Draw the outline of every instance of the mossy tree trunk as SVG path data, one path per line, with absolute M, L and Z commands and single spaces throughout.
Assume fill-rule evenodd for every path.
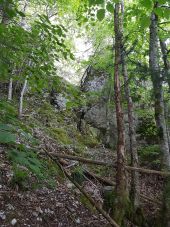
M 159 47 L 158 43 L 159 39 L 158 34 L 158 18 L 157 16 L 153 11 L 151 15 L 150 36 L 149 58 L 150 69 L 151 73 L 151 77 L 153 85 L 153 92 L 155 104 L 155 118 L 157 126 L 159 138 L 160 148 L 161 152 L 162 150 L 163 162 L 164 168 L 169 170 L 170 168 L 170 157 L 169 148 L 168 137 L 166 127 L 165 115 L 164 110 L 163 91 L 163 87 L 162 85 L 163 81 L 163 77 L 161 73 L 159 62 L 160 61 L 159 56 Z M 163 225 L 166 226 L 170 226 L 170 197 L 169 182 L 167 181 L 165 182 L 164 199 L 163 201 L 164 205 L 164 212 Z M 157 8 L 159 3 L 155 3 L 155 8 Z
M 114 217 L 119 225 L 121 225 L 126 212 L 126 209 L 128 201 L 128 196 L 127 179 L 125 167 L 126 163 L 125 150 L 125 140 L 124 119 L 123 112 L 121 104 L 121 99 L 120 78 L 121 56 L 122 31 L 122 18 L 121 9 L 122 5 L 121 3 L 117 3 L 115 4 L 114 15 L 114 20 L 115 42 L 115 55 L 114 76 L 114 81 L 115 103 L 116 109 L 117 131 L 118 135 L 117 148 L 117 163 L 116 184 L 116 196 L 114 206 L 115 206 L 114 211 Z
M 161 74 L 159 62 L 159 56 L 158 35 L 158 19 L 157 15 L 153 12 L 151 16 L 150 35 L 150 41 L 149 56 L 149 60 L 151 75 L 151 77 L 153 85 L 153 90 L 155 105 L 155 118 L 158 130 L 158 133 L 160 142 L 160 146 L 163 156 L 164 160 L 163 162 L 166 167 L 170 167 L 170 157 L 168 139 L 166 128 L 165 116 L 164 111 L 163 90 L 163 85 L 162 87 L 163 79 L 163 78 Z
M 135 122 L 134 111 L 133 102 L 131 97 L 131 93 L 129 85 L 129 81 L 127 68 L 126 61 L 126 54 L 124 49 L 123 40 L 123 31 L 122 33 L 122 37 L 121 42 L 122 40 L 121 49 L 121 56 L 122 70 L 122 74 L 124 79 L 124 83 L 125 97 L 127 102 L 128 112 L 129 135 L 130 143 L 130 144 L 131 166 L 136 167 L 138 167 L 138 161 L 137 146 L 136 137 Z M 137 171 L 132 171 L 131 174 L 131 180 L 130 197 L 132 205 L 135 210 L 139 207 L 139 175 Z M 124 7 L 122 4 L 122 14 L 124 14 Z

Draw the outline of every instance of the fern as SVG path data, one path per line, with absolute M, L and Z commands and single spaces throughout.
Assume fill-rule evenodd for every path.
M 15 143 L 16 139 L 16 135 L 14 134 L 15 130 L 16 129 L 12 126 L 7 124 L 0 124 L 0 143 L 4 144 L 11 143 Z
M 41 161 L 39 160 L 38 159 L 37 155 L 32 151 L 28 149 L 27 149 L 23 151 L 19 151 L 15 149 L 9 151 L 8 156 L 9 160 L 10 160 L 15 164 L 19 164 L 26 167 L 33 173 L 37 176 L 37 177 L 42 178 L 43 176 L 42 172 L 45 172 L 44 167 Z

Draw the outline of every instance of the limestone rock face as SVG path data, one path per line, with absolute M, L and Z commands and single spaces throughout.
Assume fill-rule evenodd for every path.
M 94 103 L 90 103 L 90 105 L 86 110 L 84 116 L 84 120 L 89 124 L 95 128 L 99 129 L 100 133 L 100 137 L 103 143 L 111 147 L 115 147 L 117 139 L 117 130 L 116 115 L 115 111 L 114 106 L 108 106 L 107 101 L 108 92 L 106 86 L 107 88 L 106 83 L 108 83 L 109 76 L 108 74 L 104 72 L 96 71 L 92 68 L 91 70 L 87 72 L 87 75 L 82 86 L 84 92 L 89 92 L 93 91 L 100 92 L 100 97 Z M 126 143 L 127 149 L 129 146 L 128 125 L 128 117 L 127 113 L 124 113 L 125 126 L 126 136 Z
M 103 143 L 112 147 L 114 147 L 116 143 L 117 137 L 116 121 L 116 117 L 114 111 L 115 110 L 108 109 L 107 111 L 107 104 L 101 101 L 100 103 L 100 101 L 95 105 L 93 106 L 85 113 L 84 118 L 87 123 L 91 125 L 95 128 L 99 129 L 100 133 L 100 137 Z
M 86 72 L 84 76 L 84 80 L 82 81 L 82 85 L 81 87 L 84 92 L 93 91 L 101 91 L 103 88 L 106 82 L 109 75 L 107 73 L 93 69 L 94 68 L 90 67 L 89 68 Z
M 107 115 L 106 108 L 106 104 L 105 104 L 101 102 L 100 104 L 100 102 L 90 108 L 85 114 L 84 118 L 86 121 L 87 122 L 92 125 L 92 126 L 102 130 L 105 129 L 106 129 L 106 123 Z
M 89 124 L 93 127 L 98 129 L 100 133 L 99 132 L 99 136 L 103 143 L 110 146 L 115 146 L 116 142 L 116 119 L 114 114 L 114 110 L 110 108 L 108 108 L 106 100 L 107 92 L 103 92 L 105 89 L 106 84 L 108 80 L 109 76 L 106 72 L 100 71 L 95 69 L 91 67 L 89 67 L 84 76 L 81 86 L 82 91 L 86 93 L 95 92 L 99 92 L 99 95 L 94 102 L 90 102 L 90 105 L 86 108 L 84 108 L 84 118 L 85 122 Z

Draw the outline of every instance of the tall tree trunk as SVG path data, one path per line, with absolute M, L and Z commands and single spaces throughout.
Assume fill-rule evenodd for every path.
M 166 81 L 167 81 L 169 88 L 169 94 L 170 92 L 170 63 L 168 59 L 168 51 L 165 41 L 160 39 L 161 53 L 162 51 L 162 57 L 164 64 L 164 76 Z M 169 129 L 168 125 L 166 125 L 167 127 L 167 132 L 168 138 L 169 148 L 170 150 L 170 142 L 169 133 Z M 166 118 L 166 107 L 165 109 L 165 120 Z M 168 115 L 168 107 L 167 109 L 167 117 Z
M 19 105 L 19 117 L 22 117 L 23 109 L 23 99 L 27 86 L 27 80 L 28 82 L 27 78 L 27 76 L 24 82 L 20 96 Z
M 149 59 L 151 74 L 152 81 L 153 85 L 153 90 L 155 102 L 155 118 L 158 130 L 160 143 L 160 148 L 162 152 L 163 156 L 163 163 L 166 167 L 170 167 L 170 157 L 168 140 L 166 128 L 165 116 L 164 111 L 163 92 L 163 88 L 162 84 L 163 80 L 160 70 L 159 61 L 159 55 L 158 36 L 158 32 L 157 27 L 158 19 L 157 17 L 153 12 L 151 16 L 150 35 L 150 42 Z
M 138 167 L 138 163 L 137 144 L 136 139 L 135 120 L 133 108 L 133 102 L 131 96 L 131 94 L 128 81 L 128 75 L 124 50 L 122 53 L 122 73 L 124 78 L 125 90 L 125 96 L 127 101 L 128 107 L 128 117 L 129 131 L 130 147 L 131 161 L 131 165 L 134 167 Z M 139 176 L 138 172 L 134 171 L 132 172 L 131 173 L 131 188 L 130 195 L 132 203 L 134 207 L 138 207 L 139 205 Z
M 118 136 L 117 147 L 117 163 L 116 184 L 116 197 L 117 195 L 115 206 L 115 211 L 114 216 L 117 222 L 121 225 L 124 216 L 126 211 L 128 198 L 127 179 L 127 177 L 125 167 L 126 163 L 125 150 L 125 137 L 124 122 L 124 118 L 121 103 L 121 97 L 120 80 L 120 76 L 119 71 L 120 73 L 121 59 L 121 54 L 122 32 L 122 23 L 121 6 L 120 2 L 115 4 L 114 16 L 114 20 L 115 42 L 115 55 L 114 76 L 114 80 L 115 102 L 116 109 L 117 129 Z
M 122 34 L 121 55 L 122 69 L 122 73 L 124 80 L 125 97 L 127 101 L 128 109 L 128 115 L 129 131 L 130 147 L 131 161 L 131 165 L 134 167 L 138 167 L 138 162 L 137 145 L 136 138 L 135 119 L 134 113 L 133 102 L 131 97 L 131 93 L 130 91 L 128 74 L 126 62 L 126 56 L 123 44 L 123 28 L 122 30 Z M 139 175 L 137 171 L 132 171 L 131 174 L 131 182 L 130 197 L 134 208 L 137 208 L 139 205 Z M 124 3 L 122 0 L 122 12 L 124 15 Z
M 151 77 L 153 85 L 153 91 L 155 102 L 155 118 L 157 126 L 159 138 L 160 148 L 161 152 L 162 150 L 163 162 L 164 168 L 169 169 L 170 169 L 170 157 L 168 139 L 166 127 L 164 108 L 163 95 L 163 88 L 162 84 L 163 80 L 160 70 L 159 59 L 159 55 L 158 34 L 158 18 L 157 16 L 153 11 L 151 15 L 150 36 L 149 58 Z M 165 182 L 164 201 L 163 225 L 166 226 L 170 226 L 170 182 L 166 181 L 168 182 Z M 156 2 L 155 7 L 156 8 L 157 7 L 157 3 Z

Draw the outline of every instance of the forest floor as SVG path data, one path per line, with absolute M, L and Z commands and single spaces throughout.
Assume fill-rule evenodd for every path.
M 45 185 L 42 187 L 34 190 L 30 187 L 25 191 L 19 190 L 17 187 L 13 188 L 10 184 L 10 180 L 12 175 L 11 164 L 7 161 L 5 153 L 5 149 L 1 146 L 0 153 L 0 168 L 2 176 L 0 187 L 0 227 L 6 227 L 14 225 L 17 226 L 28 226 L 32 227 L 37 226 L 63 227 L 86 226 L 95 226 L 97 227 L 106 225 L 106 222 L 101 215 L 91 210 L 84 205 L 80 201 L 80 193 L 74 189 L 73 190 L 73 185 L 66 180 L 65 182 L 59 182 L 56 178 L 56 188 L 54 189 L 47 188 Z
M 50 158 L 46 156 L 44 150 L 48 150 L 48 152 L 81 156 L 86 158 L 109 162 L 116 159 L 116 154 L 113 150 L 107 149 L 100 143 L 98 143 L 89 135 L 80 135 L 76 130 L 76 123 L 73 117 L 67 114 L 63 116 L 63 113 L 60 115 L 53 111 L 50 106 L 45 103 L 45 106 L 40 107 L 34 104 L 30 108 L 32 112 L 28 111 L 31 119 L 16 120 L 16 112 L 9 105 L 10 111 L 13 110 L 13 114 L 8 116 L 9 125 L 15 125 L 17 129 L 18 136 L 17 144 L 13 145 L 0 145 L 0 227 L 16 226 L 21 227 L 25 226 L 32 227 L 74 227 L 78 226 L 85 227 L 104 227 L 109 226 L 107 221 L 95 209 L 90 203 L 70 181 L 64 176 L 62 172 L 57 170 L 56 165 Z M 163 180 L 160 176 L 140 174 L 140 186 L 141 202 L 146 216 L 156 218 L 160 210 L 161 204 L 160 205 Z M 82 173 L 82 169 L 87 169 L 92 172 L 113 182 L 115 181 L 115 170 L 110 167 L 81 164 L 75 161 L 67 160 L 62 160 L 63 168 L 70 172 L 74 171 Z M 47 174 L 47 178 L 42 183 L 37 176 L 29 172 L 29 179 L 25 186 L 22 185 L 23 178 L 22 171 L 28 171 L 27 157 L 22 156 L 29 153 L 30 146 L 36 146 L 36 156 L 32 156 L 32 160 L 36 163 L 34 167 L 30 161 L 30 166 L 36 168 L 40 160 L 51 168 L 51 172 Z M 102 192 L 104 185 L 96 179 L 88 179 L 86 176 L 81 183 L 82 188 L 94 199 L 96 203 L 102 206 L 103 204 Z M 15 161 L 15 155 L 11 161 L 9 158 L 10 149 L 21 149 L 21 158 Z M 2 109 L 1 113 L 2 117 L 2 127 L 6 122 L 8 109 Z M 70 144 L 62 147 L 60 142 Z M 35 137 L 38 141 L 38 144 L 34 144 Z M 16 172 L 16 166 L 19 167 L 19 172 Z M 40 109 L 35 111 L 35 106 Z M 50 180 L 53 185 L 48 185 Z M 30 140 L 30 133 L 33 138 Z M 51 174 L 55 171 L 55 174 Z
M 2 175 L 2 181 L 0 185 L 0 227 L 9 227 L 13 225 L 23 227 L 23 226 L 38 227 L 50 227 L 71 227 L 80 226 L 93 227 L 108 226 L 107 221 L 90 206 L 87 201 L 82 200 L 81 193 L 67 180 L 63 181 L 56 178 L 56 187 L 52 189 L 45 186 L 35 189 L 29 188 L 25 191 L 20 190 L 17 186 L 11 188 L 10 181 L 12 175 L 11 164 L 7 161 L 5 148 L 1 147 L 0 152 L 0 168 Z M 141 193 L 147 197 L 142 199 L 142 202 L 147 214 L 150 215 L 155 216 L 159 210 L 159 204 L 152 202 L 158 200 L 159 200 L 162 186 L 162 179 L 158 179 L 158 177 L 152 176 L 151 177 L 145 176 L 140 176 L 140 183 Z M 98 181 L 84 181 L 83 186 L 89 193 L 94 198 L 102 204 L 102 198 L 99 190 L 101 186 Z M 99 152 L 100 160 L 106 160 L 112 156 L 112 152 L 107 149 L 100 147 L 98 149 L 93 149 L 87 153 L 95 154 L 96 150 Z M 148 201 L 148 194 L 153 200 L 153 201 Z M 108 176 L 108 178 L 112 178 L 112 176 Z M 70 166 L 71 161 L 68 161 Z

